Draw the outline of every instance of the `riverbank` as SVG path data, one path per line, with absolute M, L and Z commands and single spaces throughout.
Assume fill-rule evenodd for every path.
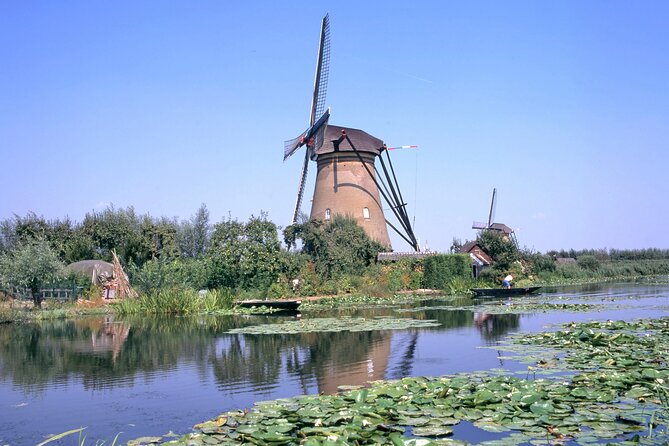
M 5 323 L 63 319 L 99 315 L 114 314 L 118 315 L 137 314 L 213 314 L 226 315 L 270 313 L 276 311 L 269 308 L 246 309 L 235 305 L 237 297 L 228 291 L 222 292 L 214 291 L 204 294 L 191 290 L 166 290 L 136 299 L 117 300 L 100 298 L 95 300 L 79 299 L 75 302 L 48 300 L 44 301 L 42 309 L 35 309 L 31 301 L 11 299 L 0 300 L 0 323 Z M 468 288 L 473 284 L 467 283 L 448 290 L 424 289 L 402 290 L 387 296 L 372 296 L 356 293 L 321 295 L 299 297 L 303 302 L 300 311 L 319 309 L 345 307 L 349 305 L 380 305 L 404 303 L 441 295 L 472 295 Z M 555 287 L 604 284 L 620 282 L 669 283 L 669 276 L 665 275 L 643 276 L 639 275 L 606 278 L 596 277 L 547 281 L 536 279 L 518 281 L 515 286 L 532 286 Z M 286 299 L 294 299 L 295 295 L 289 295 Z

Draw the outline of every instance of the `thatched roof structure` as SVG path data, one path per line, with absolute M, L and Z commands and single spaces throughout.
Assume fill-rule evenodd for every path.
M 84 276 L 90 279 L 92 284 L 100 286 L 113 277 L 113 273 L 114 267 L 112 263 L 107 262 L 100 260 L 83 260 L 67 265 L 65 269 L 68 272 L 73 272 L 79 275 Z

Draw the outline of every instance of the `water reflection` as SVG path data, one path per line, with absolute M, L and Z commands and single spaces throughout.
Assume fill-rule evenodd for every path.
M 473 312 L 473 324 L 479 331 L 488 344 L 493 344 L 512 331 L 517 331 L 520 324 L 520 314 L 491 314 L 483 312 Z
M 73 321 L 54 321 L 37 324 L 6 325 L 0 328 L 0 377 L 33 391 L 41 389 L 47 383 L 66 381 L 68 377 L 81 377 L 87 388 L 113 388 L 118 385 L 127 385 L 138 372 L 144 373 L 172 369 L 181 361 L 192 361 L 211 369 L 218 385 L 224 387 L 231 383 L 246 382 L 257 388 L 278 383 L 284 372 L 297 377 L 303 383 L 316 383 L 319 393 L 335 392 L 339 385 L 357 385 L 386 377 L 392 348 L 393 331 L 314 333 L 279 335 L 230 335 L 225 331 L 239 326 L 277 321 L 267 317 L 235 318 L 231 317 L 161 318 L 126 319 L 117 321 L 107 316 Z M 442 324 L 438 331 L 475 325 L 485 340 L 492 342 L 519 326 L 519 315 L 490 315 L 461 310 L 447 311 L 430 309 L 411 314 L 412 318 L 437 320 Z M 394 367 L 394 375 L 406 376 L 411 374 L 413 359 L 420 331 L 411 331 L 410 338 L 395 355 L 399 358 Z
M 0 444 L 36 444 L 43 440 L 42 434 L 62 432 L 83 425 L 89 426 L 89 438 L 110 438 L 123 430 L 125 440 L 146 435 L 161 435 L 171 429 L 182 433 L 195 423 L 227 410 L 249 407 L 257 400 L 287 397 L 302 393 L 331 393 L 341 385 L 360 385 L 373 380 L 419 375 L 435 375 L 500 367 L 495 349 L 479 349 L 481 345 L 493 345 L 511 331 L 541 329 L 545 324 L 590 317 L 587 313 L 541 313 L 529 315 L 476 313 L 464 309 L 444 310 L 442 306 L 465 307 L 472 305 L 472 299 L 464 298 L 453 302 L 435 300 L 416 303 L 417 311 L 397 313 L 394 308 L 364 308 L 331 310 L 318 314 L 306 314 L 302 318 L 349 316 L 367 317 L 386 316 L 438 320 L 442 326 L 417 330 L 291 334 L 287 335 L 240 335 L 227 333 L 232 328 L 295 319 L 295 315 L 282 316 L 133 318 L 115 320 L 109 316 L 69 321 L 49 321 L 38 324 L 0 324 Z M 622 287 L 600 285 L 582 290 L 563 289 L 542 295 L 548 299 L 577 299 L 628 298 L 624 305 L 636 305 L 637 311 L 654 302 L 665 302 L 669 287 L 645 285 Z M 32 420 L 40 420 L 39 433 L 28 427 Z M 654 299 L 629 300 L 630 296 L 658 297 Z M 597 312 L 596 317 L 612 318 L 617 315 Z M 635 314 L 624 308 L 624 318 Z M 657 309 L 647 309 L 652 315 L 657 315 Z

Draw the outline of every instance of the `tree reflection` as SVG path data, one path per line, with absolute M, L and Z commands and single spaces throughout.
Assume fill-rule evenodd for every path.
M 80 380 L 86 389 L 104 389 L 134 385 L 136 379 L 149 380 L 158 372 L 172 372 L 185 363 L 193 364 L 204 380 L 210 371 L 221 389 L 239 383 L 246 387 L 260 389 L 278 385 L 290 375 L 302 384 L 305 393 L 316 383 L 319 392 L 333 392 L 342 384 L 363 384 L 371 380 L 410 375 L 420 330 L 412 331 L 408 342 L 394 347 L 400 350 L 392 353 L 398 360 L 391 373 L 388 368 L 394 331 L 338 332 L 279 335 L 240 335 L 227 333 L 231 328 L 278 321 L 275 316 L 257 317 L 147 317 L 116 320 L 108 316 L 75 320 L 46 321 L 34 324 L 5 324 L 0 327 L 0 378 L 30 391 L 39 391 L 56 383 L 65 383 L 73 379 Z M 472 325 L 473 315 L 468 311 L 426 310 L 411 314 L 412 318 L 437 320 L 443 325 L 434 329 L 438 331 Z M 518 315 L 496 315 L 481 327 L 485 339 L 495 339 L 518 325 Z M 354 310 L 355 315 L 365 317 L 396 314 L 393 309 L 368 311 Z
M 473 322 L 480 332 L 483 338 L 490 344 L 494 343 L 511 331 L 515 331 L 518 329 L 520 322 L 520 314 L 493 314 L 481 312 L 478 312 L 473 314 Z
M 347 332 L 309 333 L 285 335 L 230 335 L 214 354 L 210 356 L 215 376 L 220 386 L 225 386 L 232 382 L 249 381 L 256 387 L 279 382 L 284 365 L 286 373 L 296 376 L 304 383 L 316 380 L 319 392 L 330 393 L 336 391 L 337 386 L 344 384 L 363 384 L 370 380 L 380 379 L 384 377 L 390 350 L 391 333 L 387 331 L 372 331 L 370 332 Z M 303 390 L 307 391 L 305 383 Z

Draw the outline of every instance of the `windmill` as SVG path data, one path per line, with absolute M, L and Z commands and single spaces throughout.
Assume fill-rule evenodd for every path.
M 472 229 L 485 230 L 489 230 L 496 231 L 502 233 L 503 237 L 510 239 L 516 245 L 516 240 L 515 235 L 513 229 L 502 223 L 494 223 L 495 216 L 496 206 L 497 197 L 496 188 L 493 188 L 492 198 L 491 201 L 489 214 L 487 223 L 479 222 L 473 222 Z
M 359 129 L 329 125 L 330 109 L 324 110 L 329 67 L 330 45 L 329 39 L 330 31 L 328 15 L 322 21 L 320 41 L 309 126 L 300 136 L 284 143 L 284 161 L 304 145 L 307 146 L 299 184 L 297 198 L 292 221 L 296 224 L 303 198 L 309 161 L 316 161 L 317 169 L 310 218 L 326 221 L 330 220 L 337 214 L 353 217 L 371 238 L 387 247 L 391 247 L 388 231 L 389 226 L 415 250 L 419 250 L 418 243 L 411 226 L 406 208 L 387 149 L 383 141 Z M 399 221 L 394 225 L 385 218 L 383 201 Z M 383 171 L 379 172 L 374 164 L 379 158 Z M 387 166 L 380 155 L 386 152 Z

